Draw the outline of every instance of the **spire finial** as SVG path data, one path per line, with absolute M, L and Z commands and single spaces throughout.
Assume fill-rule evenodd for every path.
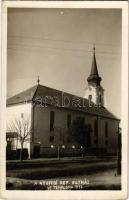
M 95 44 L 93 44 L 93 51 L 95 54 Z
M 38 75 L 38 81 L 37 79 L 38 86 L 40 81 L 39 77 Z

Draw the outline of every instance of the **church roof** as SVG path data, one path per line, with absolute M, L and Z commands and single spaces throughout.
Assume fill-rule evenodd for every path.
M 74 110 L 87 113 L 87 114 L 114 119 L 118 120 L 116 116 L 115 116 L 109 111 L 104 107 L 101 106 L 101 107 L 95 105 L 92 101 L 90 105 L 89 104 L 89 100 L 85 98 L 84 98 L 71 94 L 58 90 L 38 84 L 38 85 L 35 86 L 16 95 L 8 99 L 7 100 L 7 106 L 9 106 L 22 103 L 31 102 L 44 105 L 44 104 L 49 105 L 60 108 L 66 108 L 64 109 Z
M 7 99 L 7 105 L 19 104 L 20 103 L 28 102 L 32 101 L 32 100 L 37 89 L 37 85 L 35 85 L 35 86 L 24 91 L 20 93 L 19 93 L 16 95 Z
M 92 65 L 90 74 L 87 80 L 89 84 L 90 83 L 93 84 L 100 85 L 101 79 L 100 75 L 99 77 L 97 66 L 95 52 L 95 48 L 93 48 L 93 54 Z

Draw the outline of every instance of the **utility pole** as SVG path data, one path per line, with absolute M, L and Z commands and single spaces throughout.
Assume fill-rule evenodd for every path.
M 60 145 L 58 145 L 58 157 L 57 155 L 59 161 L 60 159 Z

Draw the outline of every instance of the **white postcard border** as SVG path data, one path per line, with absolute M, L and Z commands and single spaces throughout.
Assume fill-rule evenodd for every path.
M 1 106 L 2 104 L 0 118 L 2 119 L 0 136 L 1 146 L 0 145 L 1 155 L 0 162 L 2 163 L 0 171 L 1 179 L 1 197 L 9 199 L 50 199 L 70 199 L 68 200 L 75 199 L 126 199 L 127 195 L 127 166 L 128 134 L 128 2 L 112 1 L 75 1 L 77 2 L 69 1 L 2 1 L 2 35 L 2 66 L 1 71 L 2 75 L 1 82 L 2 87 L 1 88 Z M 121 92 L 122 100 L 122 105 L 121 103 L 122 111 L 122 119 L 121 123 L 122 127 L 122 182 L 122 191 L 104 191 L 102 190 L 98 191 L 94 190 L 86 191 L 18 191 L 14 190 L 10 191 L 5 189 L 6 177 L 6 153 L 5 148 L 6 144 L 6 137 L 5 133 L 6 127 L 6 77 L 7 68 L 6 70 L 7 62 L 7 8 L 19 8 L 107 8 L 122 8 L 122 69 L 121 73 L 122 81 L 122 94 Z

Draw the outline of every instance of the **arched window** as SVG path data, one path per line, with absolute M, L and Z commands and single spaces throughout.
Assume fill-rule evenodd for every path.
M 50 131 L 54 131 L 54 111 L 51 111 L 50 114 Z
M 105 122 L 105 137 L 108 137 L 108 122 Z
M 67 127 L 70 128 L 71 124 L 71 115 L 69 113 L 67 116 Z
M 98 122 L 97 118 L 94 122 L 94 133 L 97 138 L 98 136 Z

